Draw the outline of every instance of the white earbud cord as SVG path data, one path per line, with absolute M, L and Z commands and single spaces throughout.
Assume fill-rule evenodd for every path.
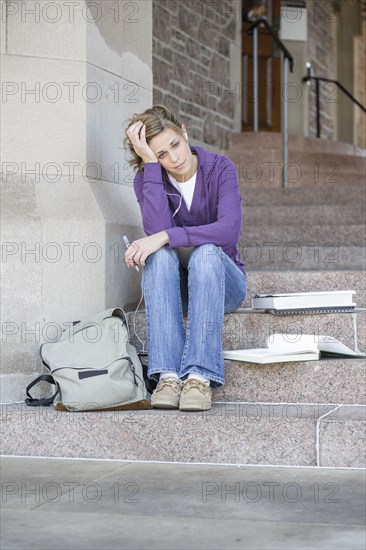
M 143 291 L 142 291 L 140 300 L 136 309 L 134 313 L 133 322 L 133 327 L 134 333 L 136 337 L 142 345 L 142 348 L 139 353 L 145 353 L 145 346 L 144 342 L 140 339 L 136 331 L 136 327 L 135 323 L 136 319 L 136 316 L 138 309 L 139 308 L 143 298 Z
M 173 193 L 168 193 L 166 192 L 167 195 L 178 196 L 180 197 L 180 202 L 178 207 L 173 214 L 173 218 L 176 215 L 180 208 L 182 203 L 182 199 L 183 197 L 181 193 L 180 195 Z
M 142 301 L 143 297 L 143 290 L 141 296 L 141 297 L 137 307 L 134 313 L 133 320 L 133 327 L 134 333 L 136 337 L 142 345 L 142 350 L 138 353 L 145 353 L 145 346 L 144 342 L 140 339 L 136 331 L 136 315 Z M 167 195 L 172 195 L 179 196 L 180 198 L 180 202 L 178 207 L 173 214 L 173 218 L 176 215 L 180 208 L 182 203 L 182 199 L 183 197 L 181 193 L 180 195 L 173 193 L 168 193 L 166 192 Z

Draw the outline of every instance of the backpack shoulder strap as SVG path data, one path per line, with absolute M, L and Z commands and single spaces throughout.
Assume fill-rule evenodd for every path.
M 55 398 L 60 391 L 59 387 L 52 376 L 48 374 L 43 374 L 38 377 L 29 384 L 26 389 L 26 393 L 28 397 L 25 399 L 25 403 L 29 406 L 48 406 L 52 404 Z M 33 398 L 29 392 L 29 390 L 37 384 L 42 381 L 47 382 L 51 384 L 56 386 L 57 388 L 56 392 L 49 398 L 45 398 L 37 399 Z

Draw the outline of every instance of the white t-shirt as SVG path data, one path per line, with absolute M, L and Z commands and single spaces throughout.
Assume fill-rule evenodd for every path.
M 171 174 L 167 173 L 172 184 L 182 195 L 187 207 L 189 212 L 191 207 L 196 181 L 196 172 L 190 179 L 185 182 L 179 183 Z

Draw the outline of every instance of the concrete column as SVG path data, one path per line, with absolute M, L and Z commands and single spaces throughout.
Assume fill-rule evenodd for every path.
M 41 369 L 39 354 L 40 343 L 52 339 L 57 331 L 67 328 L 64 324 L 93 314 L 110 307 L 138 303 L 140 296 L 140 277 L 135 270 L 128 270 L 123 261 L 124 249 L 121 235 L 126 232 L 131 240 L 143 236 L 140 213 L 133 189 L 133 173 L 128 164 L 123 146 L 123 124 L 132 113 L 142 111 L 152 104 L 152 0 L 112 1 L 41 2 L 28 0 L 19 2 L 1 0 L 2 156 L 1 212 L 2 220 L 2 285 L 1 290 L 2 356 L 1 360 L 2 402 L 24 400 L 24 387 Z

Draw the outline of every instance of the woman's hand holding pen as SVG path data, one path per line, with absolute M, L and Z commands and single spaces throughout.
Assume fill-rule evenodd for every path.
M 137 155 L 142 159 L 144 163 L 154 162 L 158 162 L 157 157 L 147 143 L 146 138 L 146 128 L 145 124 L 141 121 L 137 121 L 136 123 L 132 124 L 126 133 L 130 140 Z
M 128 267 L 135 267 L 135 265 L 145 265 L 146 260 L 149 255 L 158 250 L 164 245 L 169 243 L 169 237 L 165 230 L 152 235 L 135 240 L 131 243 L 130 247 L 126 250 L 125 255 L 125 261 Z

